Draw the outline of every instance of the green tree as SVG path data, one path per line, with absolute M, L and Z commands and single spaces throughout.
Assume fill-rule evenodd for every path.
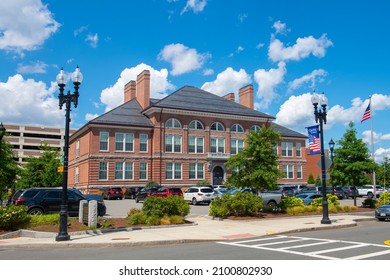
M 371 158 L 367 145 L 363 141 L 362 139 L 358 139 L 356 135 L 356 130 L 353 122 L 350 122 L 348 128 L 341 139 L 337 141 L 338 145 L 334 150 L 334 162 L 330 174 L 334 184 L 344 186 L 361 186 L 370 183 L 370 179 L 367 175 L 372 173 L 375 167 L 375 164 Z M 356 198 L 355 200 L 355 206 L 356 204 Z
M 310 173 L 308 177 L 307 183 L 310 184 L 315 184 L 315 182 L 314 177 L 312 173 Z
M 385 157 L 383 163 L 378 166 L 376 176 L 376 183 L 384 187 L 388 187 L 390 184 L 390 159 L 389 157 Z
M 273 149 L 281 139 L 280 133 L 275 132 L 271 127 L 267 128 L 264 124 L 260 131 L 252 131 L 247 135 L 246 140 L 247 146 L 239 153 L 229 158 L 225 164 L 228 169 L 232 171 L 232 175 L 227 179 L 227 184 L 237 187 L 251 187 L 258 191 L 270 190 L 276 187 L 278 177 L 281 177 L 277 162 L 278 156 Z
M 18 163 L 14 160 L 14 156 L 11 145 L 3 139 L 3 140 L 0 144 L 0 200 L 6 198 L 9 189 L 14 190 L 15 188 L 17 177 L 20 172 L 20 168 Z
M 314 181 L 315 186 L 322 186 L 322 182 L 320 176 L 317 176 L 315 182 Z
M 28 158 L 27 163 L 25 167 L 22 171 L 20 179 L 18 182 L 18 188 L 46 187 L 61 187 L 63 179 L 63 174 L 58 172 L 57 169 L 60 165 L 59 152 L 56 148 L 49 147 L 48 145 L 45 145 L 40 148 L 44 151 L 40 157 L 32 157 Z

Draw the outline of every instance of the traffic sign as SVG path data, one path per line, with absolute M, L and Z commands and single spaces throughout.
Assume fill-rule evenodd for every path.
M 330 166 L 331 168 L 332 163 L 331 159 L 330 159 L 327 157 L 325 157 L 325 170 L 329 170 Z M 320 169 L 322 169 L 321 163 L 321 159 L 319 159 L 319 162 L 318 160 L 317 164 Z

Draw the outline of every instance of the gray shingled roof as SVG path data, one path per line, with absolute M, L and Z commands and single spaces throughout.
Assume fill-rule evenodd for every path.
M 230 101 L 224 98 L 198 88 L 190 86 L 185 86 L 183 87 L 157 102 L 151 105 L 151 107 L 166 108 L 178 109 L 202 112 L 214 113 L 218 113 L 230 115 L 236 115 L 253 117 L 275 119 L 274 117 L 269 115 L 246 107 L 235 102 Z
M 277 124 L 273 122 L 272 124 L 271 122 L 271 126 L 274 130 L 274 131 L 278 132 L 284 137 L 304 138 L 308 138 L 308 136 L 297 132 L 290 129 Z
M 91 124 L 110 124 L 132 126 L 153 127 L 153 126 L 149 119 L 145 115 L 141 113 L 142 109 L 136 99 L 132 99 L 131 101 L 127 102 L 96 118 L 90 121 Z

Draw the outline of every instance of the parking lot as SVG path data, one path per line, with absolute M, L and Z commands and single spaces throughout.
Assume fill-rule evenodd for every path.
M 107 208 L 107 216 L 118 218 L 116 217 L 123 217 L 127 216 L 128 211 L 133 208 L 141 209 L 143 204 L 141 203 L 137 203 L 132 199 L 125 199 L 121 200 L 104 200 Z M 205 204 L 204 205 L 190 205 L 190 212 L 189 216 L 197 216 L 208 215 L 209 206 Z M 354 199 L 342 199 L 344 200 L 339 200 L 341 205 L 345 205 L 354 206 Z M 361 206 L 362 203 L 366 197 L 358 197 L 357 200 L 357 206 Z

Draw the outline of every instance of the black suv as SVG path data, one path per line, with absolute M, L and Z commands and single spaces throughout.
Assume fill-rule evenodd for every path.
M 34 215 L 43 214 L 56 213 L 60 212 L 61 205 L 62 201 L 62 188 L 32 188 L 24 190 L 16 200 L 14 205 L 24 205 L 28 207 L 28 214 Z M 79 212 L 79 205 L 81 200 L 91 200 L 86 197 L 78 193 L 71 189 L 68 189 L 68 212 L 69 216 L 78 216 Z M 106 213 L 106 207 L 103 201 L 98 201 L 98 216 L 104 216 Z

